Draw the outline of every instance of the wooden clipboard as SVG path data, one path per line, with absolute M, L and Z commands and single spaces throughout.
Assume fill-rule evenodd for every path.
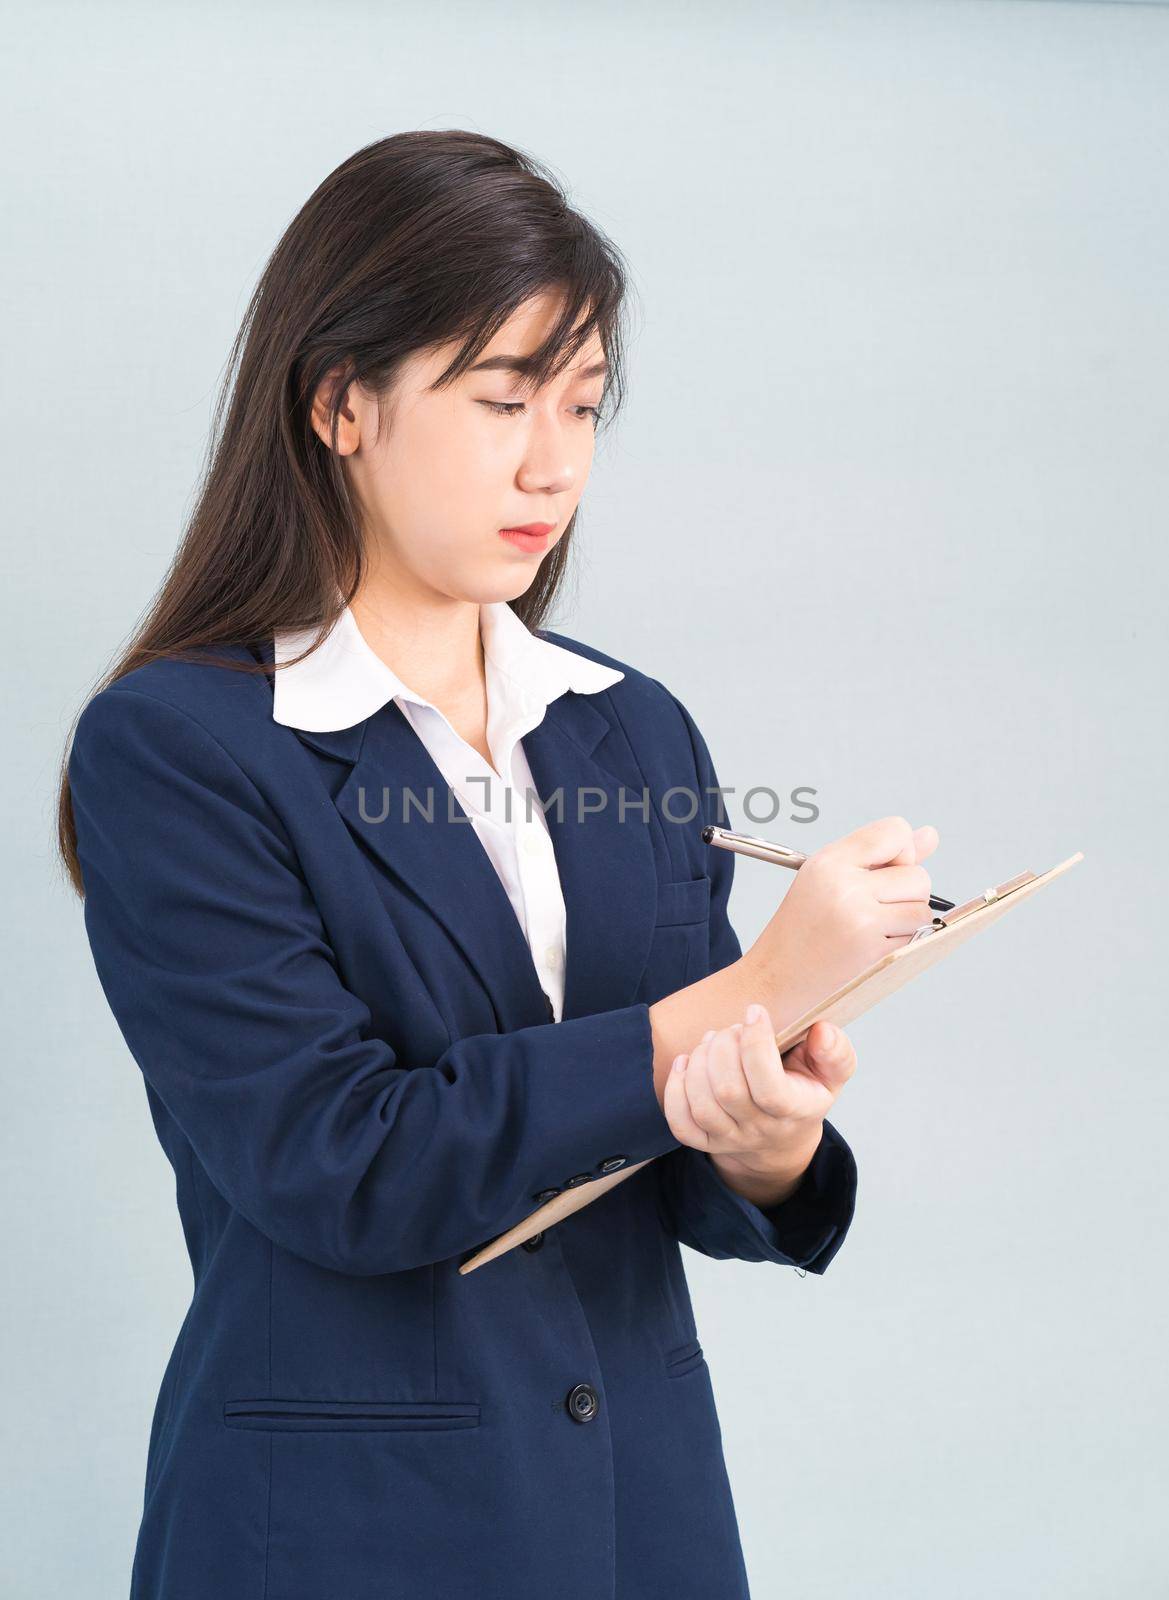
M 801 1041 L 818 1019 L 845 1026 L 924 971 L 938 963 L 965 942 L 1084 858 L 1080 851 L 1043 873 L 1023 872 L 922 925 L 905 945 L 901 944 L 820 1001 L 775 1036 L 780 1053 L 785 1053 Z M 465 1275 L 592 1202 L 648 1164 L 648 1159 L 583 1185 L 562 1191 L 473 1255 L 458 1268 Z

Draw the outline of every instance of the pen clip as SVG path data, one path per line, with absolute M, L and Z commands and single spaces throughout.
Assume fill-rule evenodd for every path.
M 805 854 L 775 842 L 712 825 L 705 825 L 701 831 L 702 841 L 726 849 L 731 849 L 738 853 L 799 868 L 807 858 Z

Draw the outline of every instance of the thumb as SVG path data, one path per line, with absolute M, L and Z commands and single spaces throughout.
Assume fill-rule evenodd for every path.
M 843 1030 L 823 1020 L 819 1020 L 812 1025 L 804 1039 L 784 1060 L 785 1068 L 791 1065 L 801 1066 L 831 1089 L 836 1090 L 846 1082 L 856 1068 L 856 1058 L 853 1046 Z

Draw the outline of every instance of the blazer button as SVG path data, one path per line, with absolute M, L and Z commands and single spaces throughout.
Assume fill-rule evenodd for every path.
M 618 1169 L 626 1163 L 628 1157 L 624 1155 L 619 1155 L 613 1157 L 607 1158 L 599 1164 L 599 1169 L 602 1175 Z
M 567 1410 L 574 1421 L 581 1423 L 591 1422 L 595 1418 L 599 1405 L 599 1399 L 596 1391 L 591 1384 L 586 1382 L 575 1385 L 570 1391 L 567 1397 Z
M 544 1233 L 542 1231 L 537 1233 L 530 1238 L 521 1242 L 521 1247 L 530 1252 L 534 1252 L 542 1247 L 544 1240 Z
M 538 1202 L 543 1203 L 548 1201 L 561 1192 L 560 1188 L 552 1187 L 541 1190 L 532 1196 Z
M 593 1175 L 590 1171 L 572 1176 L 565 1181 L 564 1188 L 571 1188 L 593 1180 Z

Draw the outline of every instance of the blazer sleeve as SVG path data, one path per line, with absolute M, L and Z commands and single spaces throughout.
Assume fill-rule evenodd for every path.
M 858 1174 L 853 1153 L 839 1131 L 826 1119 L 820 1144 L 794 1193 L 778 1205 L 763 1209 L 735 1192 L 722 1179 L 706 1153 L 681 1145 L 652 1163 L 659 1176 L 660 1208 L 669 1233 L 688 1246 L 712 1258 L 775 1262 L 822 1275 L 841 1246 L 853 1218 Z M 733 852 L 710 847 L 708 871 L 711 880 L 709 973 L 716 972 L 741 957 L 741 945 L 727 915 L 736 857 Z M 685 724 L 693 747 L 699 797 L 705 822 L 728 826 L 715 769 L 705 740 L 685 706 L 672 695 Z
M 677 1145 L 654 1092 L 652 1035 L 647 1004 L 636 1004 L 588 1017 L 457 1039 L 432 1065 L 401 1067 L 388 1040 L 372 1034 L 369 1008 L 343 984 L 318 910 L 285 827 L 262 793 L 213 735 L 183 709 L 115 682 L 91 700 L 79 718 L 68 766 L 85 894 L 85 924 L 101 986 L 136 1063 L 189 1141 L 210 1179 L 234 1209 L 279 1245 L 328 1268 L 356 1275 L 411 1269 L 465 1252 L 529 1215 L 539 1194 L 621 1152 L 634 1164 Z

